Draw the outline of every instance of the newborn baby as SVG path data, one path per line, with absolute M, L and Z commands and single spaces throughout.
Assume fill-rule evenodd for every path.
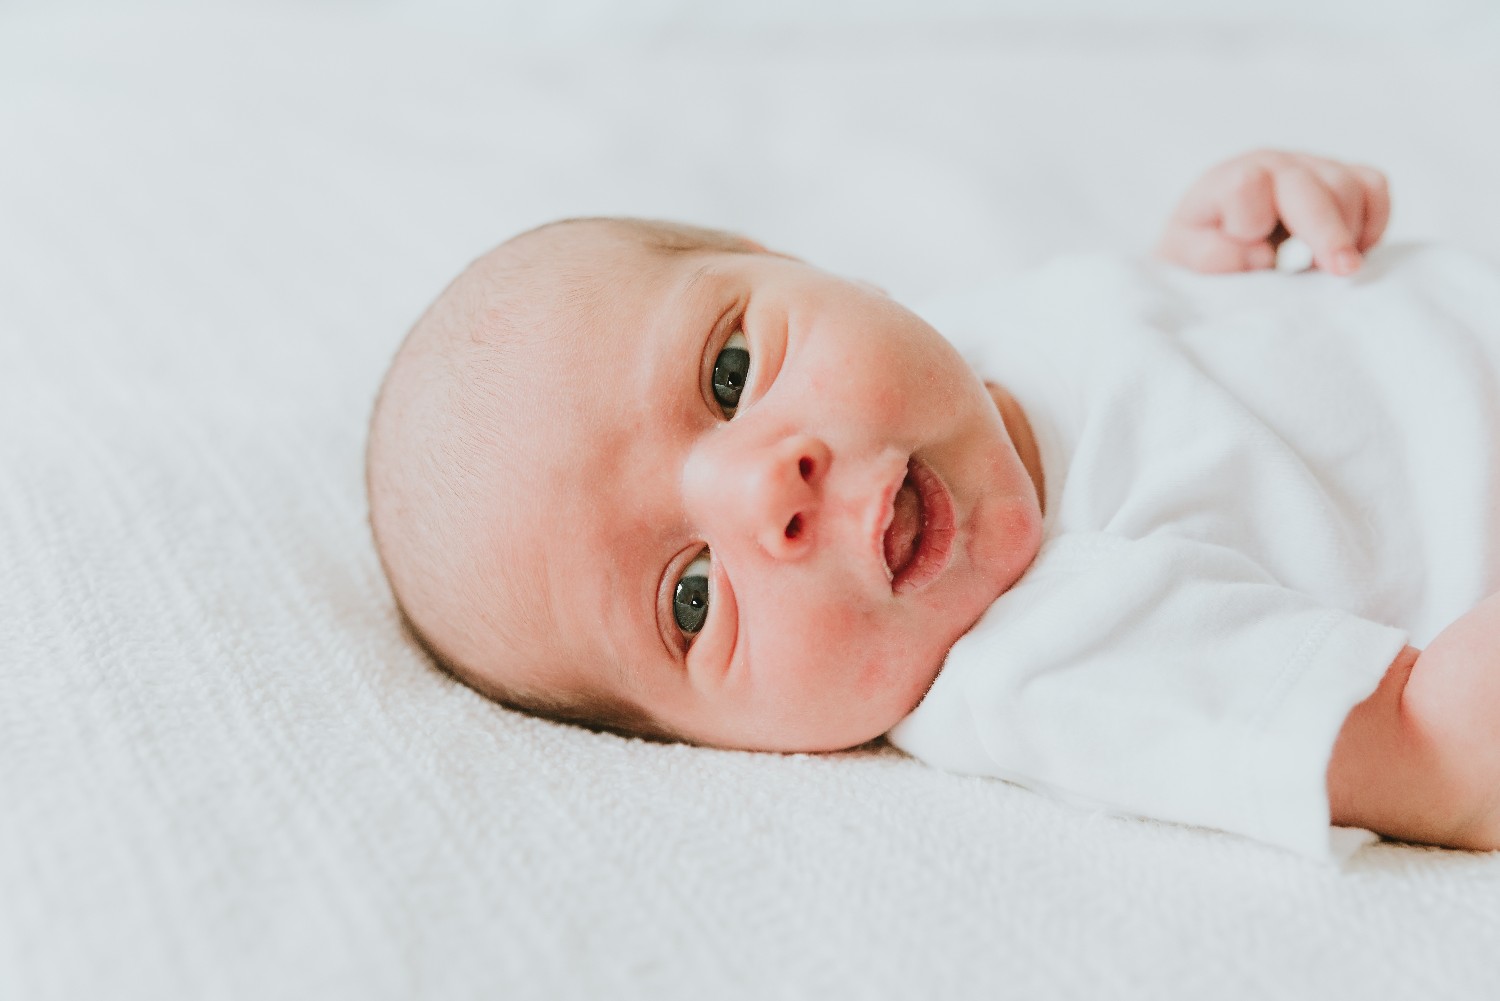
M 519 235 L 473 263 L 439 297 L 412 330 L 393 362 L 372 416 L 368 458 L 369 512 L 383 566 L 413 636 L 452 675 L 500 703 L 559 720 L 646 737 L 762 751 L 829 751 L 855 746 L 903 725 L 917 734 L 899 745 L 944 765 L 944 731 L 975 714 L 964 694 L 923 702 L 954 646 L 1030 571 L 1062 502 L 1030 418 L 1000 372 L 986 382 L 936 329 L 883 294 L 731 234 L 668 223 L 597 218 L 556 223 Z M 1314 770 L 1320 818 L 1416 840 L 1470 847 L 1495 846 L 1499 756 L 1484 712 L 1500 694 L 1476 642 L 1498 635 L 1500 608 L 1482 601 L 1419 656 L 1394 623 L 1372 624 L 1346 647 L 1367 661 L 1342 688 L 1320 695 L 1316 712 L 1333 724 Z M 1351 275 L 1381 235 L 1389 206 L 1378 173 L 1298 154 L 1257 152 L 1218 166 L 1188 192 L 1159 246 L 1164 259 L 1207 273 L 1267 269 L 1288 230 L 1307 242 L 1323 272 Z M 1027 781 L 1005 761 L 955 761 L 951 766 Z M 1124 799 L 1108 807 L 1190 822 L 1200 819 Z M 1208 822 L 1300 848 L 1301 840 L 1209 817 Z M 1032 785 L 1077 793 L 1043 775 Z

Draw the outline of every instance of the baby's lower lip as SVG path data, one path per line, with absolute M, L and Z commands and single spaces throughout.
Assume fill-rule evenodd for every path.
M 954 515 L 952 497 L 940 478 L 924 463 L 913 457 L 908 466 L 908 478 L 917 491 L 919 500 L 920 520 L 917 528 L 916 549 L 904 566 L 893 575 L 891 582 L 892 591 L 899 594 L 919 590 L 941 574 L 950 558 L 954 533 Z

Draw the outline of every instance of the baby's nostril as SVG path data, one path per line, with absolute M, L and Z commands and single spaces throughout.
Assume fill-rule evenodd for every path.
M 814 463 L 812 459 L 804 456 L 799 461 L 799 470 L 801 477 L 805 480 L 809 480 L 814 470 Z
M 788 539 L 797 539 L 801 533 L 802 527 L 801 515 L 799 514 L 793 516 L 785 528 L 785 537 Z

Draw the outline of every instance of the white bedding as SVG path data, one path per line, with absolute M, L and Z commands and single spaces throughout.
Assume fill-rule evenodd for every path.
M 924 997 L 1492 997 L 1500 974 L 1500 857 L 1392 845 L 1367 848 L 1342 873 L 1224 834 L 1089 814 L 996 781 L 943 775 L 882 747 L 823 757 L 731 754 L 592 735 L 507 713 L 442 678 L 402 636 L 362 523 L 362 424 L 384 363 L 412 318 L 464 261 L 514 231 L 563 214 L 661 215 L 732 228 L 910 298 L 955 288 L 1062 250 L 1145 248 L 1181 187 L 1210 161 L 1256 144 L 1309 148 L 1383 166 L 1397 194 L 1392 237 L 1452 241 L 1499 260 L 1496 21 L 1481 2 L 1428 5 L 1297 17 L 1291 4 L 1248 5 L 1222 20 L 1173 20 L 1185 2 L 1112 22 L 975 3 L 844 5 L 803 28 L 790 4 L 717 16 L 661 0 L 630 19 L 599 3 L 585 26 L 484 4 L 209 5 L 104 13 L 20 3 L 0 15 L 0 998 Z

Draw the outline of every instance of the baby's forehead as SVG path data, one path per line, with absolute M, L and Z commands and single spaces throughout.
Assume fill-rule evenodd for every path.
M 516 269 L 487 282 L 473 340 L 480 346 L 506 354 L 508 363 L 540 377 L 560 366 L 570 366 L 554 374 L 572 379 L 577 373 L 577 365 L 592 366 L 600 377 L 606 376 L 612 349 L 599 342 L 618 331 L 643 348 L 669 335 L 681 313 L 681 281 L 699 262 L 699 255 L 667 255 L 636 239 L 584 237 L 541 248 Z
M 667 281 L 713 256 L 757 254 L 765 251 L 760 245 L 738 234 L 662 221 L 620 218 L 566 220 L 525 233 L 496 249 L 496 258 L 530 273 L 532 289 L 561 293 L 564 305 L 578 305 L 604 295 L 617 302 L 627 301 L 622 291 L 639 291 L 652 280 Z
M 681 254 L 664 252 L 663 247 L 627 226 L 610 221 L 561 224 L 523 235 L 496 249 L 503 271 L 517 266 L 532 280 L 527 283 L 537 293 L 562 293 L 570 298 L 585 297 L 618 282 L 621 277 L 631 275 L 642 277 L 664 271 Z
M 503 275 L 492 276 L 469 336 L 459 339 L 460 354 L 448 368 L 456 388 L 455 408 L 476 419 L 459 421 L 456 430 L 474 435 L 475 462 L 493 469 L 496 449 L 506 470 L 483 483 L 477 507 L 534 508 L 511 528 L 543 545 L 550 538 L 544 515 L 569 506 L 564 497 L 626 473 L 607 460 L 621 452 L 628 430 L 621 418 L 639 409 L 632 401 L 660 367 L 653 359 L 674 325 L 676 259 L 665 258 L 637 240 L 589 233 L 577 238 L 549 239 Z M 630 419 L 635 437 L 649 436 L 654 424 Z M 516 488 L 497 496 L 499 480 Z

